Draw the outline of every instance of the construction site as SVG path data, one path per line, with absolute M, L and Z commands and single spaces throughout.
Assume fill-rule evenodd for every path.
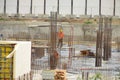
M 77 16 L 74 14 L 74 10 L 75 0 L 69 0 L 70 4 L 70 14 L 65 15 L 60 13 L 60 0 L 56 0 L 57 5 L 56 7 L 56 11 L 50 11 L 47 15 L 47 5 L 46 7 L 47 0 L 43 0 L 43 14 L 39 14 L 37 15 L 33 14 L 33 0 L 30 0 L 30 14 L 20 14 L 20 2 L 21 1 L 17 0 L 16 13 L 12 14 L 7 13 L 6 0 L 3 0 L 4 5 L 3 8 L 3 12 L 0 13 L 0 80 L 120 80 L 120 35 L 119 37 L 120 31 L 120 16 L 115 14 L 117 9 L 115 3 L 120 2 L 116 0 L 112 0 L 114 5 L 112 11 L 113 11 L 111 15 L 103 15 L 101 5 L 101 0 L 98 0 L 99 4 L 98 15 L 89 15 L 89 8 L 87 0 L 84 1 L 85 5 L 84 10 L 84 14 Z

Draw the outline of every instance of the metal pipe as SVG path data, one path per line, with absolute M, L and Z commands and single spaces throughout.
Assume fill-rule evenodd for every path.
M 46 0 L 44 0 L 44 14 L 46 14 Z
M 57 5 L 57 12 L 59 15 L 59 0 L 58 0 Z
M 6 14 L 6 0 L 4 0 L 4 14 Z
M 30 7 L 30 14 L 32 14 L 32 10 L 33 4 L 32 5 L 33 1 L 34 0 L 31 0 Z
M 99 16 L 101 16 L 101 0 L 99 0 Z
M 114 4 L 113 11 L 113 16 L 115 16 L 115 15 L 116 7 L 115 9 L 116 5 L 116 0 L 114 0 Z
M 19 14 L 19 0 L 17 0 L 17 14 Z
M 71 15 L 73 15 L 73 0 L 71 0 Z
M 87 15 L 87 0 L 85 0 L 85 15 Z

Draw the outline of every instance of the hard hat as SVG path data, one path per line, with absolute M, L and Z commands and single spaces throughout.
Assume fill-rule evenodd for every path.
M 60 33 L 61 32 L 64 30 L 60 29 Z

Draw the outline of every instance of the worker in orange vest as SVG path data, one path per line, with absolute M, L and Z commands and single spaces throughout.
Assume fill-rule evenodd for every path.
M 58 43 L 57 47 L 61 46 L 60 47 L 60 49 L 63 45 L 63 40 L 64 34 L 62 29 L 60 29 L 58 33 Z

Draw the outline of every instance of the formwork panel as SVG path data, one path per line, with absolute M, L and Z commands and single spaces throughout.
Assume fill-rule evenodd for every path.
M 0 80 L 13 80 L 13 58 L 11 58 L 9 59 L 5 57 L 10 54 L 11 51 L 12 53 L 14 46 L 11 44 L 0 44 Z

